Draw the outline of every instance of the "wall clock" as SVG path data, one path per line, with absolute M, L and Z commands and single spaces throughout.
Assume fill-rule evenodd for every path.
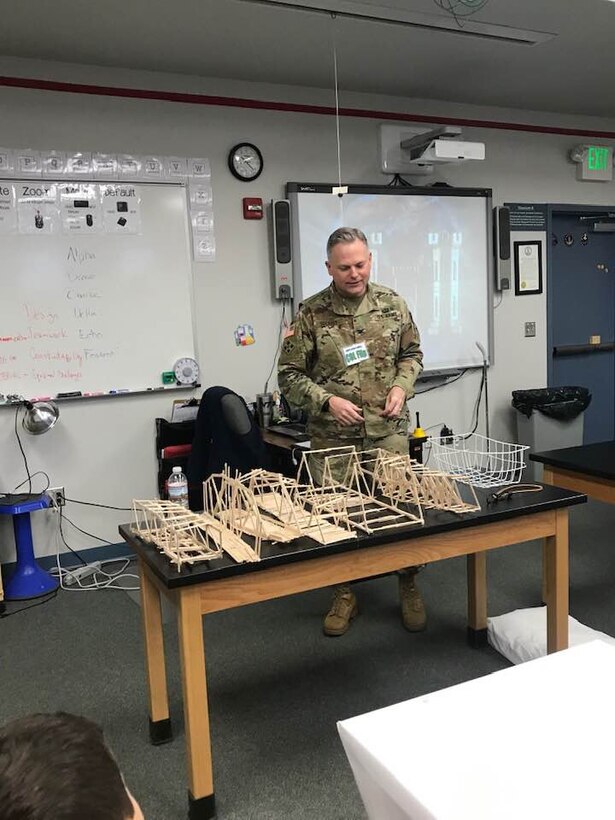
M 199 373 L 199 367 L 196 361 L 192 358 L 188 357 L 184 357 L 177 360 L 174 366 L 174 374 L 178 385 L 186 385 L 198 383 Z
M 263 158 L 259 149 L 254 145 L 250 143 L 239 143 L 233 147 L 229 153 L 228 160 L 229 169 L 234 176 L 239 180 L 246 182 L 250 182 L 259 177 L 263 169 Z

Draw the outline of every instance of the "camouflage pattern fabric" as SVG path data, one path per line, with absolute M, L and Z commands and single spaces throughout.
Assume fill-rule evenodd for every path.
M 407 399 L 414 395 L 414 384 L 422 369 L 422 357 L 419 334 L 404 300 L 389 288 L 370 282 L 361 303 L 340 296 L 333 284 L 304 302 L 283 343 L 278 365 L 278 385 L 290 404 L 303 409 L 308 413 L 308 431 L 310 436 L 330 441 L 332 446 L 346 443 L 347 439 L 367 438 L 375 440 L 398 434 L 406 435 L 408 430 L 408 412 L 405 406 L 399 419 L 387 419 L 380 416 L 389 390 L 396 385 L 404 390 Z M 364 424 L 344 426 L 339 423 L 322 407 L 331 396 L 338 396 L 351 401 L 363 410 Z M 367 360 L 347 366 L 344 359 L 343 348 L 364 342 L 370 355 Z

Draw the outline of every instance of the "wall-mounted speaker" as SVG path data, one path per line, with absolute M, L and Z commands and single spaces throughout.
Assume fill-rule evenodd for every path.
M 292 250 L 290 204 L 289 200 L 272 200 L 271 207 L 273 280 L 274 286 L 274 299 L 291 299 L 293 295 L 292 268 Z
M 495 264 L 496 278 L 495 286 L 497 290 L 511 289 L 511 242 L 510 219 L 510 210 L 506 207 L 495 207 L 493 215 Z

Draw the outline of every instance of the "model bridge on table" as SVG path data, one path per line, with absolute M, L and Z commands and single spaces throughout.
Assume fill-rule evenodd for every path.
M 477 511 L 480 507 L 473 487 L 464 477 L 430 469 L 404 455 L 398 455 L 379 449 L 359 453 L 353 446 L 303 452 L 298 471 L 304 482 L 260 469 L 232 476 L 228 470 L 210 476 L 203 484 L 204 512 L 196 514 L 176 503 L 162 500 L 133 500 L 134 530 L 144 541 L 154 544 L 180 570 L 182 566 L 216 559 L 227 553 L 236 562 L 260 561 L 262 542 L 287 543 L 301 537 L 308 537 L 324 545 L 357 537 L 357 533 L 367 534 L 424 523 L 423 509 L 437 509 L 459 514 Z M 317 484 L 310 469 L 310 453 L 316 453 L 323 463 L 322 482 Z

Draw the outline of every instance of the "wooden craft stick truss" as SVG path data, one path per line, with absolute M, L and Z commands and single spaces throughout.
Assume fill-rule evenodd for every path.
M 262 541 L 285 543 L 305 535 L 325 545 L 357 537 L 357 531 L 372 533 L 398 527 L 424 523 L 423 509 L 439 509 L 461 514 L 481 509 L 473 487 L 461 478 L 430 469 L 404 455 L 397 455 L 380 449 L 358 452 L 353 446 L 303 452 L 298 474 L 308 476 L 305 484 L 279 474 L 257 469 L 243 475 L 231 476 L 229 469 L 211 476 L 203 483 L 204 513 L 195 513 L 173 502 L 160 500 L 134 500 L 133 507 L 135 520 L 134 529 L 143 539 L 156 545 L 177 567 L 218 558 L 226 551 L 236 562 L 260 561 Z M 311 452 L 322 458 L 322 481 L 318 485 L 314 480 L 309 460 Z
M 421 505 L 424 509 L 436 509 L 443 510 L 458 514 L 480 511 L 481 507 L 470 477 L 459 475 L 452 476 L 450 474 L 430 469 L 420 463 L 414 462 L 412 468 L 418 482 Z
M 320 503 L 345 504 L 348 521 L 352 527 L 367 533 L 371 533 L 397 527 L 424 523 L 417 492 L 414 493 L 414 511 L 401 507 L 396 499 L 386 499 L 381 491 L 383 486 L 390 490 L 394 489 L 393 469 L 384 450 L 374 450 L 366 454 L 360 453 L 353 447 L 339 447 L 303 452 L 299 466 L 299 475 L 307 474 L 310 488 L 308 495 L 310 500 L 320 498 Z M 315 454 L 322 464 L 322 479 L 320 485 L 316 485 L 310 466 L 310 454 Z M 408 482 L 403 486 L 412 493 L 412 485 Z
M 292 533 L 291 540 L 299 535 L 307 536 L 324 545 L 356 537 L 356 532 L 352 530 L 348 519 L 346 499 L 324 499 L 321 495 L 314 493 L 314 488 L 300 486 L 295 479 L 260 469 L 256 469 L 244 475 L 241 480 L 245 483 L 252 494 L 258 507 L 275 516 L 289 528 Z
M 277 542 L 287 542 L 300 537 L 301 533 L 298 527 L 293 525 L 292 521 L 282 519 L 276 520 L 264 514 L 259 506 L 255 492 L 257 485 L 250 480 L 251 474 L 231 476 L 228 468 L 222 473 L 212 475 L 203 483 L 204 510 L 221 522 L 238 539 L 244 543 L 246 549 L 252 553 L 251 557 L 243 560 L 260 560 L 262 540 Z M 244 541 L 244 536 L 249 536 L 254 543 L 250 546 Z
M 380 449 L 375 449 L 361 454 L 362 467 L 367 473 L 372 475 L 372 492 L 388 497 L 394 503 L 417 505 L 424 509 L 438 509 L 459 514 L 477 511 L 481 509 L 473 486 L 468 478 L 431 469 L 406 455 L 396 455 Z
M 174 502 L 162 500 L 133 500 L 134 521 L 133 530 L 144 540 L 157 546 L 179 570 L 183 564 L 192 564 L 218 558 L 222 556 L 223 526 L 211 517 L 195 513 Z

